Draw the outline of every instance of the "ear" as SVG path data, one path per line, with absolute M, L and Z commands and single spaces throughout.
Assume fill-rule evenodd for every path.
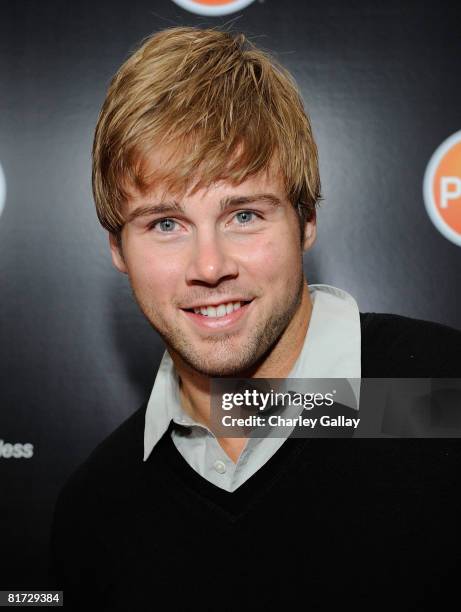
M 309 250 L 313 245 L 316 239 L 317 232 L 316 225 L 316 217 L 314 216 L 312 220 L 308 222 L 306 222 L 304 230 L 303 251 Z
M 109 233 L 109 246 L 110 246 L 113 265 L 122 273 L 128 274 L 128 272 L 123 255 L 123 253 L 117 241 L 116 235 L 110 232 Z

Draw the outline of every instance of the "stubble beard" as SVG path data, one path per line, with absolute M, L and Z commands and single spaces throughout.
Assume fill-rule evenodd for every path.
M 131 286 L 133 295 L 139 307 L 152 327 L 161 337 L 167 346 L 175 351 L 188 367 L 200 374 L 209 377 L 218 377 L 237 376 L 250 377 L 252 369 L 256 368 L 265 358 L 272 349 L 288 326 L 301 302 L 303 289 L 304 275 L 301 270 L 295 292 L 290 297 L 290 301 L 286 302 L 286 295 L 277 303 L 268 319 L 259 322 L 236 351 L 233 339 L 236 334 L 226 333 L 204 337 L 201 342 L 205 348 L 199 351 L 184 335 L 183 331 L 180 327 L 174 326 L 164 319 L 159 311 L 155 311 L 150 304 L 146 303 L 137 295 L 133 286 Z

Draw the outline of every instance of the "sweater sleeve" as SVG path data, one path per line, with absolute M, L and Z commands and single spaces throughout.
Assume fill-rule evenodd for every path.
M 120 577 L 120 565 L 117 552 L 122 538 L 127 505 L 133 504 L 139 482 L 139 472 L 142 467 L 142 438 L 145 404 L 97 446 L 91 454 L 68 479 L 59 493 L 54 510 L 49 547 L 49 576 L 55 590 L 63 590 L 63 605 L 69 610 L 107 609 L 108 594 Z
M 49 574 L 55 589 L 63 590 L 63 601 L 66 609 L 75 610 L 84 610 L 97 603 L 98 587 L 98 579 L 96 567 L 95 541 L 92 536 L 91 511 L 86 497 L 85 478 L 85 469 L 78 469 L 66 483 L 59 495 L 55 506 L 52 525 L 50 543 Z

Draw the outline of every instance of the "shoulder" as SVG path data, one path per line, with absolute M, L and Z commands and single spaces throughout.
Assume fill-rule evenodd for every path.
M 362 336 L 362 377 L 461 377 L 461 331 L 440 323 L 389 313 L 360 313 Z
M 141 407 L 120 425 L 94 449 L 88 457 L 68 478 L 61 490 L 57 500 L 55 512 L 58 514 L 73 509 L 84 504 L 85 500 L 94 505 L 103 500 L 107 501 L 117 491 L 121 492 L 131 487 L 136 479 L 137 473 L 141 471 L 143 462 L 143 442 L 145 413 L 148 402 L 144 402 Z
M 146 402 L 98 445 L 83 463 L 69 477 L 60 491 L 54 508 L 49 545 L 49 579 L 61 589 L 65 586 L 69 596 L 77 597 L 81 583 L 96 590 L 109 578 L 103 574 L 107 565 L 107 555 L 120 536 L 120 526 L 126 523 L 129 508 L 136 507 L 136 497 L 142 491 L 143 463 L 143 437 Z

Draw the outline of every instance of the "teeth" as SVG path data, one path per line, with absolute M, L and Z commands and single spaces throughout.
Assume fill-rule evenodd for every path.
M 232 302 L 234 303 L 221 304 L 217 307 L 212 306 L 195 308 L 194 309 L 195 314 L 201 314 L 205 316 L 214 317 L 221 317 L 234 311 L 239 309 L 241 306 L 241 302 Z

